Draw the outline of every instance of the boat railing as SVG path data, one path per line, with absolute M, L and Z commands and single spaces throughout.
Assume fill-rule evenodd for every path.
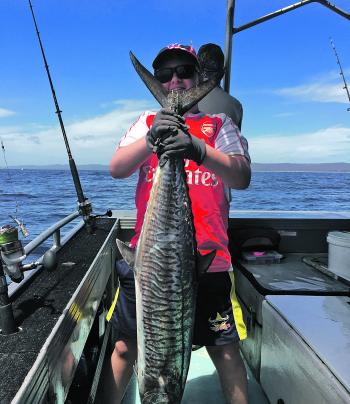
M 61 245 L 61 228 L 75 219 L 80 215 L 78 211 L 76 211 L 65 217 L 51 226 L 40 234 L 34 239 L 26 245 L 24 247 L 24 251 L 27 256 L 45 241 L 51 236 L 53 236 L 53 244 L 50 250 L 56 251 L 60 249 Z
M 47 240 L 52 236 L 52 245 L 46 249 L 56 253 L 85 223 L 81 221 L 61 239 L 61 229 L 68 224 L 80 216 L 79 211 L 75 211 L 52 225 L 23 247 L 25 253 L 25 257 L 27 257 Z M 24 278 L 22 282 L 18 283 L 11 283 L 8 287 L 8 294 L 10 298 L 33 276 L 42 268 L 43 264 L 44 254 L 35 262 L 32 270 L 24 272 Z M 33 264 L 26 264 L 28 267 Z

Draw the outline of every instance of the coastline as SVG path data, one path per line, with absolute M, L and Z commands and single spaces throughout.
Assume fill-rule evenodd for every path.
M 350 173 L 350 163 L 304 163 L 306 164 L 278 163 L 271 164 L 265 163 L 252 163 L 252 172 L 273 173 L 299 173 L 303 172 L 314 173 L 325 173 L 329 174 L 336 173 L 343 174 Z M 21 166 L 17 165 L 7 167 L 11 170 L 69 170 L 68 164 L 56 164 L 52 165 L 23 165 Z M 104 171 L 109 172 L 109 166 L 100 164 L 84 164 L 80 165 L 77 165 L 78 170 L 85 170 Z M 0 171 L 8 168 L 0 165 Z

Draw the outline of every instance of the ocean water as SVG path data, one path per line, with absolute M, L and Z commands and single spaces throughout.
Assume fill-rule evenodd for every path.
M 231 210 L 248 210 L 329 211 L 350 211 L 350 173 L 278 172 L 253 172 L 251 186 L 246 190 L 232 192 Z M 16 170 L 0 169 L 0 226 L 13 222 L 8 215 L 16 216 L 25 222 L 30 234 L 24 241 L 25 244 L 35 237 L 48 227 L 74 211 L 77 205 L 77 199 L 70 172 L 66 170 L 36 170 L 32 169 Z M 136 174 L 127 179 L 116 180 L 110 177 L 108 171 L 88 170 L 80 170 L 81 182 L 85 196 L 92 202 L 94 214 L 103 214 L 109 209 L 135 209 L 134 195 L 137 179 Z M 62 231 L 63 235 L 73 227 L 73 223 Z

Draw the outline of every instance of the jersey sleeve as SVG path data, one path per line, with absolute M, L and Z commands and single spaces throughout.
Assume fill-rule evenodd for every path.
M 228 116 L 224 114 L 220 114 L 220 117 L 224 120 L 222 125 L 215 141 L 215 145 L 216 149 L 226 154 L 236 155 L 236 154 L 245 156 L 249 162 L 251 161 L 248 150 L 248 142 L 246 138 L 242 136 L 238 128 Z
M 147 121 L 148 117 L 152 114 L 148 111 L 146 111 L 138 117 L 138 118 L 127 131 L 123 137 L 121 139 L 118 145 L 118 147 L 123 147 L 129 145 L 142 138 L 145 136 L 149 129 L 148 124 L 147 126 Z

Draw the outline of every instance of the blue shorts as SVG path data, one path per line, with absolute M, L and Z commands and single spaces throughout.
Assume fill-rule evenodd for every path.
M 199 281 L 196 308 L 193 343 L 194 345 L 211 346 L 216 346 L 223 345 L 245 339 L 247 335 L 245 326 L 243 320 L 241 308 L 237 300 L 234 288 L 234 279 L 233 272 L 214 272 L 203 275 Z M 130 338 L 136 338 L 137 334 L 136 321 L 136 309 L 134 275 L 132 269 L 128 266 L 124 260 L 116 261 L 116 269 L 119 280 L 119 287 L 118 296 L 111 320 L 117 334 L 117 339 Z

